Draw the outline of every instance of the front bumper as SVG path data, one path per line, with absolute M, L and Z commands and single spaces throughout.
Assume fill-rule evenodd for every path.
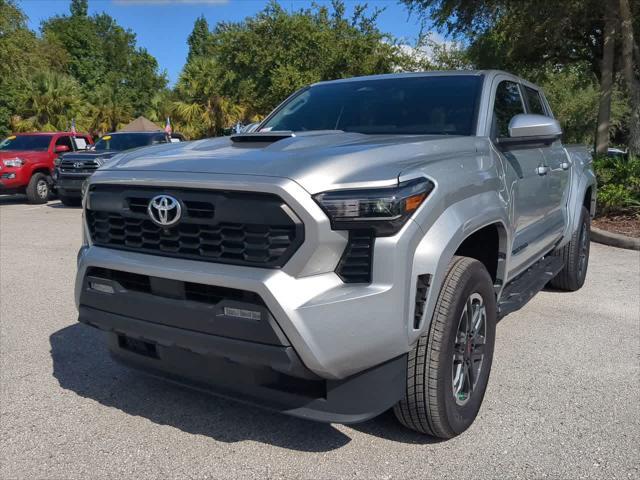
M 5 167 L 0 169 L 0 193 L 14 193 L 23 191 L 29 182 L 30 176 L 25 167 L 24 166 L 20 168 L 12 167 Z
M 56 169 L 54 176 L 55 188 L 58 194 L 71 197 L 76 197 L 80 198 L 82 195 L 82 186 L 90 176 L 90 174 L 73 174 L 63 173 Z

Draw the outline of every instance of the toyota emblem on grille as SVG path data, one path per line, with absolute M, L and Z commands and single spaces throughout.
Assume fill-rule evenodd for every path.
M 150 200 L 147 210 L 149 216 L 154 223 L 164 227 L 168 227 L 177 223 L 181 217 L 181 205 L 177 199 L 168 195 L 157 195 Z

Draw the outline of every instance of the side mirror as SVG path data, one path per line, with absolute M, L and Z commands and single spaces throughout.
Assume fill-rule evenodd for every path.
M 562 134 L 562 130 L 558 121 L 550 117 L 536 114 L 518 114 L 513 117 L 508 126 L 510 137 L 506 138 L 500 138 L 498 143 L 505 146 L 514 145 L 537 144 L 548 144 L 552 143 L 560 138 Z
M 66 145 L 56 145 L 54 149 L 55 153 L 64 153 L 70 151 L 70 148 Z

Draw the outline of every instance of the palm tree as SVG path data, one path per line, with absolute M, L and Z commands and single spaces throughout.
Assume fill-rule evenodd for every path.
M 128 101 L 120 95 L 117 88 L 108 85 L 104 85 L 96 91 L 91 105 L 89 108 L 89 126 L 92 133 L 101 134 L 114 131 L 132 120 L 132 108 Z
M 237 122 L 246 120 L 247 112 L 246 108 L 223 95 L 220 88 L 222 76 L 214 59 L 206 58 L 194 58 L 184 69 L 176 89 L 179 97 L 185 99 L 173 102 L 172 110 L 177 124 L 181 125 L 181 132 L 192 138 L 221 135 L 224 130 Z
M 24 84 L 24 92 L 21 98 L 23 116 L 15 116 L 12 120 L 12 127 L 17 131 L 54 131 L 68 129 L 72 120 L 77 117 L 82 117 L 85 110 L 79 85 L 72 77 L 58 73 L 45 71 L 35 74 L 29 81 Z

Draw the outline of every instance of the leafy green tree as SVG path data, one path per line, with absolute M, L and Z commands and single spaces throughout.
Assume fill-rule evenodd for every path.
M 74 17 L 86 17 L 88 13 L 88 0 L 71 0 L 70 9 L 71 15 Z
M 34 72 L 46 70 L 62 71 L 68 59 L 65 51 L 58 44 L 48 44 L 37 38 L 35 34 L 28 29 L 25 16 L 12 0 L 0 0 L 0 137 L 8 134 L 11 130 L 11 117 L 17 114 L 24 83 Z
M 257 15 L 235 23 L 219 23 L 210 34 L 210 45 L 206 58 L 211 61 L 196 68 L 206 68 L 217 95 L 245 108 L 245 116 L 249 117 L 265 115 L 291 93 L 305 85 L 318 81 L 353 76 L 391 72 L 400 69 L 407 58 L 390 37 L 380 32 L 376 25 L 378 10 L 370 12 L 363 6 L 356 6 L 351 17 L 346 17 L 344 2 L 335 0 L 330 7 L 318 6 L 289 13 L 273 0 Z M 176 89 L 179 96 L 184 92 L 193 92 L 191 66 L 197 59 L 192 58 L 185 67 Z
M 196 57 L 205 56 L 211 52 L 211 35 L 208 23 L 204 16 L 200 16 L 196 20 L 192 31 L 187 40 L 189 48 L 187 63 Z
M 192 60 L 185 68 L 181 76 L 180 83 L 176 90 L 180 99 L 173 103 L 172 110 L 177 128 L 190 138 L 207 137 L 219 135 L 230 125 L 245 119 L 245 108 L 222 94 L 218 80 L 221 75 L 219 67 L 212 58 L 199 57 Z
M 569 0 L 560 2 L 556 0 L 486 0 L 473 2 L 464 0 L 402 0 L 416 13 L 435 22 L 436 26 L 453 35 L 463 36 L 469 43 L 469 56 L 479 68 L 502 68 L 519 73 L 541 67 L 568 68 L 575 64 L 587 64 L 600 83 L 599 129 L 601 133 L 600 150 L 606 150 L 609 110 L 615 78 L 612 71 L 615 63 L 611 56 L 617 52 L 612 44 L 613 38 L 625 25 L 628 32 L 626 52 L 618 55 L 623 65 L 632 65 L 624 71 L 635 71 L 636 81 L 638 77 L 637 61 L 632 59 L 639 56 L 630 52 L 639 50 L 632 34 L 640 25 L 640 3 L 636 0 Z M 640 99 L 633 76 L 626 75 L 632 112 L 640 112 Z M 640 113 L 629 117 L 637 127 L 630 128 L 629 146 L 635 149 L 634 145 L 640 145 Z M 594 132 L 597 128 L 595 121 L 590 127 Z
M 127 99 L 115 85 L 105 85 L 98 88 L 94 95 L 88 109 L 88 128 L 91 133 L 96 135 L 100 135 L 117 130 L 128 123 L 133 119 L 133 108 Z
M 561 69 L 548 68 L 527 74 L 542 86 L 555 114 L 563 127 L 563 139 L 565 143 L 574 143 L 593 144 L 595 132 L 593 127 L 597 120 L 600 93 L 597 79 L 587 64 L 574 64 Z M 611 128 L 613 132 L 621 131 L 629 116 L 629 106 L 626 98 L 619 87 L 614 87 L 612 91 L 611 110 Z
M 72 16 L 57 16 L 47 20 L 42 25 L 43 37 L 47 42 L 61 45 L 67 51 L 69 60 L 67 72 L 78 81 L 90 103 L 101 87 L 117 89 L 116 96 L 126 102 L 135 116 L 141 114 L 146 110 L 151 99 L 167 85 L 166 74 L 159 72 L 157 60 L 144 49 L 136 47 L 136 37 L 134 33 L 119 26 L 113 18 L 105 13 L 87 16 L 87 0 L 74 0 L 71 5 Z

